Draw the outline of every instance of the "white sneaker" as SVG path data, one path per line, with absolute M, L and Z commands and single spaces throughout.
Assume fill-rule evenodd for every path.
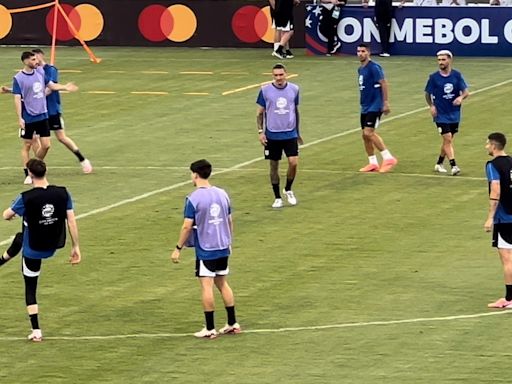
M 447 171 L 443 164 L 436 164 L 434 168 L 435 173 L 436 172 L 443 173 L 447 173 Z
M 83 172 L 87 174 L 92 172 L 93 168 L 92 165 L 88 159 L 83 160 L 85 161 L 80 162 L 81 166 L 82 166 Z
M 295 205 L 297 204 L 297 200 L 295 196 L 294 195 L 293 191 L 287 191 L 283 190 L 284 195 L 286 196 L 287 200 L 290 205 Z
M 198 338 L 203 338 L 212 339 L 216 338 L 218 334 L 216 330 L 215 329 L 211 330 L 207 330 L 205 326 L 201 331 L 194 333 L 194 336 Z
M 378 55 L 381 57 L 389 57 L 392 55 L 388 54 L 390 53 L 384 52 Z
M 454 176 L 458 175 L 461 171 L 459 167 L 457 166 L 453 166 L 451 170 L 451 174 Z
M 33 182 L 31 176 L 26 176 L 25 180 L 24 181 L 24 185 L 31 185 Z
M 33 329 L 31 333 L 27 337 L 28 340 L 34 342 L 41 342 L 42 340 L 42 333 L 40 329 Z
M 242 332 L 240 325 L 238 323 L 234 323 L 236 324 L 230 325 L 226 324 L 224 327 L 219 330 L 219 334 L 223 334 L 221 335 L 228 334 L 237 334 Z
M 281 198 L 276 198 L 273 203 L 272 206 L 272 208 L 282 208 L 283 206 L 283 202 Z

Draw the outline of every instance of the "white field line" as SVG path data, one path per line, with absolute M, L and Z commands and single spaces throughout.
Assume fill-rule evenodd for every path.
M 92 210 L 83 214 L 77 215 L 77 219 L 83 218 L 110 210 L 117 207 L 130 203 L 135 202 L 154 195 L 172 190 L 189 184 L 191 181 L 185 181 L 155 190 L 127 199 L 122 200 L 116 203 Z M 353 133 L 360 131 L 360 128 L 350 130 L 346 131 L 320 139 L 314 141 L 301 146 L 304 148 Z M 262 156 L 254 159 L 241 163 L 229 168 L 212 173 L 214 174 L 219 174 L 236 170 L 243 167 L 262 160 Z M 427 106 L 397 115 L 382 121 L 383 123 L 402 118 L 427 109 Z M 508 84 L 512 83 L 512 79 L 504 81 L 475 91 L 471 94 L 476 94 L 482 92 Z M 0 242 L 0 246 L 9 244 L 13 240 L 13 236 Z
M 508 314 L 512 313 L 512 311 L 503 310 L 499 311 L 463 315 L 457 315 L 440 317 L 422 318 L 416 318 L 397 320 L 380 321 L 358 322 L 335 324 L 315 326 L 291 327 L 260 329 L 252 329 L 244 330 L 243 333 L 248 334 L 297 332 L 306 331 L 316 331 L 336 329 L 376 326 L 383 326 L 403 324 L 423 323 L 471 319 Z M 99 335 L 81 336 L 53 336 L 45 337 L 45 340 L 70 340 L 74 341 L 81 340 L 100 340 L 150 338 L 173 338 L 192 337 L 193 333 L 161 333 L 149 334 L 142 333 L 138 334 Z M 26 338 L 18 337 L 0 337 L 0 341 L 11 341 L 26 340 Z

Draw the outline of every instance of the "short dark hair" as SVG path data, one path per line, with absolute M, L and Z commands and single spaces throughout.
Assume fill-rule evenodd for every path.
M 36 49 L 32 49 L 32 52 L 35 54 L 40 54 L 44 55 L 44 54 L 43 50 L 39 48 L 34 48 Z
M 45 162 L 41 160 L 33 158 L 28 161 L 26 165 L 27 169 L 32 173 L 35 178 L 43 178 L 45 175 L 47 170 Z
M 284 64 L 280 63 L 276 63 L 273 67 L 272 70 L 277 69 L 283 69 L 286 73 L 286 68 Z
M 361 43 L 356 47 L 360 48 L 364 48 L 368 50 L 369 52 L 370 50 L 370 49 L 369 45 L 368 45 L 364 43 Z
M 489 142 L 492 142 L 497 148 L 501 150 L 505 148 L 507 141 L 506 137 L 503 133 L 497 132 L 496 132 L 489 134 L 488 137 Z
M 28 51 L 24 51 L 21 56 L 21 61 L 23 62 L 27 59 L 32 57 L 36 55 L 32 52 Z
M 195 173 L 196 173 L 203 179 L 208 179 L 211 174 L 212 170 L 212 165 L 207 160 L 203 159 L 202 159 L 192 163 L 190 166 L 190 170 Z

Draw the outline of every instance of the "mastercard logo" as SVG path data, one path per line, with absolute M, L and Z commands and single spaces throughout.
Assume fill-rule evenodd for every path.
M 197 20 L 193 11 L 187 6 L 180 4 L 176 4 L 169 7 L 154 4 L 143 9 L 138 18 L 138 27 L 141 34 L 148 40 L 154 42 L 159 42 L 167 39 L 176 42 L 183 42 L 191 38 L 195 33 L 197 26 Z
M 2 5 L 0 5 L 0 39 L 4 37 L 10 32 L 12 25 L 12 19 L 11 14 L 7 8 L 6 8 Z
M 248 6 L 244 6 L 237 10 L 233 16 L 231 24 L 233 32 L 238 39 L 247 43 L 254 43 L 262 40 L 269 43 L 273 42 L 274 32 L 272 28 L 272 23 L 270 13 L 270 7 L 268 6 L 261 8 L 250 5 Z
M 68 4 L 61 3 L 61 5 L 78 34 L 84 41 L 88 41 L 96 39 L 103 30 L 104 24 L 103 14 L 94 6 L 89 4 L 81 4 L 74 7 Z M 76 36 L 72 28 L 69 27 L 67 21 L 59 11 L 57 14 L 57 27 L 56 36 L 57 40 L 64 41 L 72 40 Z M 46 26 L 48 31 L 52 36 L 54 22 L 55 8 L 52 8 L 47 15 L 46 20 Z

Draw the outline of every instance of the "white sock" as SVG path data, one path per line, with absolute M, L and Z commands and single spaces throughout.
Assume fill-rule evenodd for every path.
M 378 160 L 376 155 L 373 155 L 368 157 L 369 161 L 369 164 L 373 164 L 378 166 L 379 165 Z
M 393 157 L 389 151 L 390 150 L 386 149 L 382 151 L 381 150 L 381 155 L 384 160 L 389 160 L 393 159 Z
M 276 43 L 274 43 L 274 51 L 276 51 L 279 47 L 280 43 L 278 42 Z

